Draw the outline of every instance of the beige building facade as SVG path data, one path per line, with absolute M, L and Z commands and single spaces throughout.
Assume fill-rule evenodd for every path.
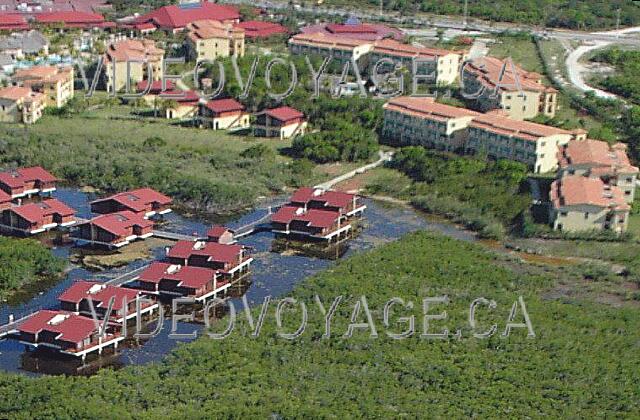
M 145 80 L 157 81 L 162 79 L 163 70 L 164 50 L 157 48 L 154 41 L 148 40 L 129 39 L 117 42 L 109 45 L 105 54 L 105 62 L 104 71 L 106 79 L 106 90 L 109 92 L 119 92 L 126 88 L 127 80 L 127 70 L 129 67 L 129 75 L 132 91 L 138 82 Z M 151 75 L 148 72 L 150 67 Z
M 533 119 L 539 115 L 554 118 L 557 107 L 557 91 L 553 88 L 543 85 L 541 75 L 534 72 L 528 72 L 508 60 L 503 60 L 493 57 L 483 57 L 472 61 L 464 63 L 462 74 L 462 92 L 467 95 L 472 96 L 477 108 L 483 112 L 499 109 L 503 110 L 513 119 L 520 120 Z
M 31 68 L 17 70 L 12 79 L 13 83 L 17 85 L 29 88 L 33 91 L 42 93 L 45 98 L 45 105 L 59 108 L 65 105 L 74 95 L 74 71 L 72 67 L 59 68 L 52 66 L 36 66 Z
M 483 154 L 493 158 L 514 160 L 527 164 L 535 173 L 543 173 L 557 169 L 557 147 L 566 144 L 576 135 L 569 131 L 530 122 L 514 120 L 498 112 L 482 114 L 470 110 L 437 103 L 432 98 L 412 97 L 398 97 L 387 102 L 384 106 L 383 138 L 398 145 L 422 145 L 426 147 L 449 151 L 461 151 L 466 153 Z
M 233 26 L 234 25 L 211 20 L 194 21 L 187 26 L 188 34 L 185 42 L 191 59 L 198 61 L 208 60 L 212 61 L 219 57 L 227 57 L 231 56 L 242 57 L 245 53 L 245 31 L 241 28 Z
M 599 178 L 593 178 L 576 175 L 570 175 L 553 181 L 551 186 L 550 197 L 551 204 L 550 209 L 550 220 L 554 230 L 569 232 L 610 231 L 618 234 L 623 233 L 627 230 L 630 207 L 624 197 L 624 193 L 618 187 L 606 184 Z
M 46 99 L 42 93 L 32 91 L 28 88 L 15 86 L 0 89 L 0 122 L 32 124 L 36 122 L 41 117 L 45 107 Z

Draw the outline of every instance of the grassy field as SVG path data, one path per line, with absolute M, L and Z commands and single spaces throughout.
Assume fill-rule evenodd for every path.
M 300 319 L 300 309 L 285 310 L 283 331 L 277 328 L 274 316 L 275 302 L 270 305 L 260 337 L 252 337 L 244 316 L 240 316 L 231 336 L 221 341 L 203 337 L 193 343 L 182 345 L 162 363 L 114 371 L 104 370 L 92 377 L 53 377 L 31 378 L 0 373 L 0 412 L 15 418 L 83 418 L 107 415 L 116 418 L 338 417 L 433 417 L 632 417 L 640 408 L 636 387 L 640 377 L 636 348 L 639 339 L 640 310 L 630 303 L 618 307 L 596 303 L 572 295 L 557 280 L 570 274 L 563 268 L 541 269 L 483 251 L 480 247 L 425 233 L 418 233 L 347 260 L 300 285 L 291 295 L 308 306 L 309 322 L 301 338 L 291 341 L 276 336 L 277 332 L 297 330 Z M 440 333 L 446 326 L 452 333 L 460 329 L 461 339 L 434 340 L 419 337 L 423 329 L 422 298 L 447 295 L 451 303 L 434 305 L 428 313 L 447 312 L 447 320 L 430 321 L 429 332 Z M 355 302 L 365 294 L 378 337 L 372 338 L 369 330 L 356 330 L 351 338 L 344 337 Z M 514 329 L 509 337 L 502 337 L 512 304 L 522 295 L 536 336 L 528 339 L 526 329 Z M 497 308 L 477 307 L 477 332 L 484 331 L 495 322 L 498 332 L 489 339 L 475 338 L 467 320 L 471 301 L 481 296 L 495 300 Z M 331 323 L 331 337 L 323 338 L 325 319 L 312 298 L 317 294 L 327 309 L 335 297 L 343 296 Z M 388 327 L 383 322 L 383 305 L 395 295 L 413 303 L 413 308 L 392 307 Z M 415 316 L 414 335 L 406 340 L 392 340 L 386 333 L 398 333 L 408 328 L 398 317 Z M 524 321 L 519 307 L 515 322 Z M 222 331 L 227 325 L 214 325 L 214 331 Z M 361 309 L 359 323 L 367 319 Z M 253 308 L 254 320 L 261 308 Z
M 66 117 L 46 116 L 33 126 L 0 125 L 0 163 L 5 166 L 41 165 L 75 184 L 93 186 L 103 190 L 118 190 L 145 185 L 149 185 L 173 196 L 179 201 L 198 211 L 223 212 L 235 211 L 251 205 L 258 196 L 281 192 L 285 186 L 309 182 L 322 176 L 322 172 L 314 172 L 312 164 L 301 169 L 279 151 L 290 146 L 290 142 L 239 135 L 229 135 L 224 132 L 180 126 L 168 120 L 149 118 L 136 118 L 128 106 L 111 106 Z M 260 147 L 261 154 L 243 156 L 243 152 L 252 147 Z

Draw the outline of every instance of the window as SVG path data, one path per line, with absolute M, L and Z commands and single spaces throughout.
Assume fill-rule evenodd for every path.
M 565 217 L 569 214 L 566 212 L 561 212 L 560 215 L 561 217 Z
M 589 213 L 587 212 L 584 213 L 584 218 L 585 220 L 589 218 Z
M 625 190 L 625 195 L 630 196 L 631 195 L 631 191 L 627 190 L 626 192 Z

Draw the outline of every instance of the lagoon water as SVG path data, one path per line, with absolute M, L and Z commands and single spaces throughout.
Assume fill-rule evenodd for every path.
M 128 340 L 119 348 L 117 353 L 88 359 L 84 367 L 80 361 L 63 359 L 38 352 L 25 352 L 25 347 L 15 339 L 0 340 L 0 369 L 29 375 L 44 374 L 89 374 L 104 366 L 116 367 L 133 364 L 138 365 L 159 361 L 179 343 L 185 341 L 169 339 L 171 320 L 166 320 L 159 335 L 140 343 Z M 251 305 L 260 304 L 266 295 L 276 298 L 285 295 L 306 278 L 334 264 L 336 259 L 300 255 L 290 252 L 273 252 L 272 247 L 274 236 L 269 232 L 262 232 L 242 239 L 240 243 L 251 248 L 251 253 L 254 259 L 246 287 L 235 291 L 234 303 L 237 311 L 243 309 L 239 298 L 243 293 Z M 365 200 L 367 207 L 357 236 L 343 245 L 347 249 L 342 249 L 339 254 L 341 258 L 373 248 L 383 243 L 395 240 L 408 233 L 418 230 L 432 230 L 460 240 L 475 241 L 475 235 L 446 223 L 435 222 L 409 208 Z M 20 297 L 20 301 L 0 304 L 0 323 L 6 323 L 10 314 L 17 318 L 43 308 L 57 308 L 57 297 L 77 279 L 104 281 L 150 263 L 152 260 L 139 260 L 120 268 L 97 272 L 92 272 L 78 266 L 72 266 L 64 278 L 56 283 L 43 286 L 43 290 L 35 290 Z M 204 236 L 210 224 L 202 220 L 184 217 L 172 212 L 167 217 L 162 229 L 192 235 Z M 91 218 L 89 203 L 95 195 L 68 188 L 59 188 L 53 196 L 78 210 L 78 217 Z M 242 226 L 258 219 L 265 215 L 266 210 L 259 209 L 226 222 L 227 226 L 233 228 Z M 178 333 L 189 333 L 202 330 L 202 324 L 182 322 L 178 326 Z M 53 246 L 53 251 L 56 255 L 68 258 L 72 245 Z M 161 259 L 165 252 L 163 247 L 152 249 L 156 259 Z M 156 325 L 152 323 L 149 328 L 154 329 Z

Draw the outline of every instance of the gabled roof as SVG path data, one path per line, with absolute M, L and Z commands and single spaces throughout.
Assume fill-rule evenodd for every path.
M 126 61 L 143 60 L 151 60 L 149 61 L 160 60 L 164 55 L 164 50 L 158 48 L 153 40 L 148 40 L 144 39 L 140 40 L 134 39 L 129 39 L 116 42 L 109 45 L 106 52 L 107 59 L 110 61 L 122 62 Z
M 27 182 L 39 181 L 45 183 L 54 182 L 58 180 L 57 178 L 50 173 L 39 166 L 23 168 L 1 172 L 0 173 L 0 182 L 12 188 L 18 188 L 22 186 Z
M 305 211 L 304 209 L 296 206 L 282 206 L 272 217 L 272 221 L 278 223 L 283 223 L 287 224 L 296 221 L 306 223 L 307 226 L 324 229 L 332 226 L 342 217 L 338 211 L 315 209 L 309 209 Z
M 229 112 L 238 111 L 242 111 L 246 108 L 242 104 L 234 99 L 230 98 L 229 99 L 225 99 L 211 100 L 207 102 L 205 106 L 212 111 L 216 113 Z
M 24 87 L 11 86 L 0 89 L 0 98 L 12 100 L 13 101 L 17 101 L 21 99 L 29 97 L 31 93 L 31 89 Z
M 300 118 L 304 118 L 304 114 L 296 109 L 286 106 L 265 110 L 265 114 L 277 120 L 284 122 Z
M 354 39 L 322 33 L 303 33 L 301 34 L 297 34 L 290 38 L 289 43 L 292 44 L 296 44 L 312 46 L 316 47 L 336 49 L 350 51 L 357 47 L 364 46 L 372 46 L 371 42 L 363 40 Z
M 130 209 L 135 212 L 139 212 L 145 210 L 147 206 L 153 203 L 158 203 L 161 205 L 167 205 L 173 202 L 171 198 L 150 188 L 142 188 L 120 193 L 104 198 L 93 201 L 91 204 L 94 204 L 112 200 L 117 202 L 123 206 Z
M 373 45 L 373 52 L 389 56 L 413 58 L 425 58 L 432 59 L 445 56 L 452 54 L 459 54 L 459 52 L 443 49 L 432 48 L 415 46 L 410 44 L 403 43 L 392 39 L 382 39 L 384 40 L 375 41 Z
M 160 94 L 163 90 L 163 83 L 161 79 L 156 81 L 152 81 L 150 89 L 148 94 Z M 146 90 L 150 83 L 146 80 L 142 80 L 136 84 L 136 88 L 137 92 L 142 92 Z M 175 83 L 171 80 L 165 80 L 166 88 L 165 92 L 175 89 Z
M 316 202 L 324 206 L 340 208 L 344 208 L 351 204 L 356 197 L 356 195 L 343 192 L 326 190 L 316 188 L 302 187 L 295 191 L 290 200 L 293 203 L 297 203 L 306 204 L 312 202 Z
M 338 35 L 343 37 L 364 40 L 373 41 L 385 38 L 392 38 L 400 40 L 404 38 L 403 32 L 399 29 L 380 24 L 364 23 L 347 21 L 345 24 L 327 23 L 316 24 L 304 27 L 300 30 L 304 33 L 320 33 Z
M 243 37 L 244 33 L 244 29 L 228 24 L 223 23 L 215 20 L 197 20 L 188 25 L 190 39 L 196 42 L 201 39 L 229 39 Z
M 56 339 L 72 343 L 77 343 L 87 338 L 97 331 L 95 323 L 93 319 L 75 314 L 71 312 L 61 311 L 41 310 L 22 323 L 18 328 L 18 330 L 25 333 L 36 334 L 44 331 L 48 331 L 57 335 Z
M 499 85 L 499 90 L 510 92 L 518 92 L 519 90 L 516 81 L 519 83 L 521 88 L 526 91 L 545 92 L 555 92 L 555 89 L 546 86 L 542 84 L 542 76 L 538 73 L 526 71 L 514 63 L 494 57 L 487 56 L 479 58 L 467 63 L 464 68 L 465 72 L 474 75 L 478 81 L 488 88 L 495 89 Z
M 402 96 L 391 99 L 383 106 L 386 109 L 421 118 L 425 118 L 445 122 L 451 119 L 465 117 L 475 117 L 482 114 L 467 109 L 448 105 L 435 102 L 434 98 L 416 97 Z
M 593 167 L 601 167 L 612 175 L 619 173 L 633 174 L 639 172 L 639 169 L 631 164 L 626 152 L 626 145 L 622 143 L 618 143 L 612 146 L 603 141 L 593 140 L 573 140 L 568 142 L 565 146 L 560 146 L 558 154 L 559 166 L 563 168 L 575 165 Z
M 198 20 L 208 19 L 220 21 L 235 20 L 241 19 L 239 11 L 235 6 L 216 4 L 205 1 L 194 6 L 184 7 L 173 5 L 164 6 L 139 17 L 135 19 L 135 23 L 141 23 L 152 22 L 158 27 L 165 29 L 180 29 L 186 27 L 188 24 Z
M 31 203 L 20 206 L 12 207 L 9 211 L 13 212 L 24 219 L 30 222 L 35 223 L 42 221 L 46 217 L 57 214 L 63 217 L 73 216 L 75 214 L 75 210 L 63 203 L 55 199 L 50 199 L 39 202 Z
M 25 30 L 29 28 L 29 26 L 27 22 L 23 16 L 16 14 L 10 14 L 4 13 L 0 15 L 0 30 Z
M 163 262 L 154 262 L 141 273 L 139 277 L 140 281 L 157 284 L 164 280 L 171 280 L 177 282 L 179 286 L 197 289 L 207 284 L 215 278 L 217 271 L 211 269 L 199 267 L 175 265 Z
M 52 12 L 45 12 L 36 14 L 35 19 L 37 23 L 54 23 L 77 24 L 101 24 L 105 21 L 103 16 L 99 14 L 79 11 L 56 11 Z
M 208 237 L 219 238 L 219 237 L 227 232 L 229 232 L 233 233 L 234 231 L 224 226 L 220 225 L 214 225 L 207 231 L 207 235 Z
M 505 116 L 496 115 L 495 113 L 486 113 L 475 117 L 470 124 L 470 126 L 503 135 L 511 136 L 532 141 L 536 141 L 540 138 L 555 135 L 571 135 L 573 134 L 569 131 L 554 127 L 527 121 L 518 121 Z
M 136 300 L 140 292 L 132 289 L 107 285 L 100 283 L 81 280 L 74 283 L 57 298 L 60 302 L 79 303 L 85 299 L 91 299 L 96 304 L 96 308 L 102 308 L 107 309 L 111 298 L 115 298 L 112 308 L 115 311 L 122 309 L 123 298 L 129 303 Z
M 263 38 L 278 34 L 284 34 L 288 33 L 287 28 L 279 24 L 270 22 L 258 21 L 246 21 L 235 24 L 233 26 L 244 29 L 246 38 Z
M 567 206 L 573 206 L 588 205 L 624 211 L 629 210 L 630 206 L 625 201 L 624 194 L 620 188 L 606 184 L 599 178 L 594 178 L 575 175 L 570 176 L 566 176 L 553 182 L 551 186 L 550 195 L 550 199 L 556 209 Z
M 233 263 L 237 261 L 243 249 L 242 245 L 235 245 L 223 244 L 212 242 L 191 241 L 183 240 L 176 243 L 169 251 L 167 257 L 174 258 L 186 259 L 193 255 L 207 257 L 209 261 L 225 263 Z
M 100 228 L 117 236 L 128 236 L 132 234 L 132 227 L 137 226 L 144 229 L 154 225 L 153 221 L 144 219 L 143 215 L 137 214 L 130 211 L 123 211 L 121 212 L 113 213 L 99 216 L 90 220 L 88 223 L 92 224 Z

